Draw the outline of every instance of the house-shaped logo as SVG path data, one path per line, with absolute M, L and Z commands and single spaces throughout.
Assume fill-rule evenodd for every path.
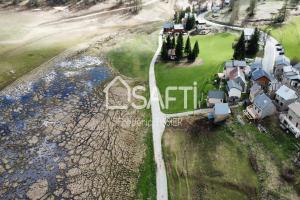
M 123 110 L 128 109 L 128 105 L 131 101 L 131 89 L 129 85 L 128 85 L 126 81 L 119 76 L 117 76 L 104 88 L 103 92 L 104 90 L 106 101 L 106 108 L 112 110 Z M 119 85 L 120 83 L 125 89 L 126 87 L 127 93 L 127 105 L 109 105 L 112 104 L 117 104 L 116 102 L 110 101 L 110 95 L 112 95 L 114 94 L 110 91 L 113 86 Z

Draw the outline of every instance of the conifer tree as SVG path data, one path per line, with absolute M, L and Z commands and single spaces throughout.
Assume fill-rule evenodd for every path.
M 182 52 L 183 48 L 183 38 L 182 34 L 180 34 L 177 39 L 177 42 L 175 52 L 177 60 L 180 60 L 183 56 L 183 50 Z
M 172 45 L 172 44 L 171 40 L 170 35 L 168 35 L 166 41 L 167 41 L 166 44 L 167 49 L 171 49 Z
M 161 56 L 162 60 L 167 61 L 168 59 L 168 51 L 166 42 L 164 41 L 162 45 L 161 54 Z
M 234 53 L 233 58 L 237 60 L 243 60 L 245 57 L 245 42 L 244 33 L 243 31 L 237 43 L 234 48 Z
M 184 53 L 188 55 L 191 51 L 191 46 L 190 39 L 188 36 L 186 43 L 184 51 Z
M 250 57 L 254 57 L 259 50 L 259 41 L 260 33 L 258 29 L 259 28 L 255 28 L 255 29 L 254 33 L 249 42 L 249 44 L 247 48 L 246 54 Z

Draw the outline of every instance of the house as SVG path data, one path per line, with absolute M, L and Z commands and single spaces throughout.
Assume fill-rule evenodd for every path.
M 290 66 L 284 66 L 283 69 L 283 73 L 281 79 L 282 82 L 290 87 L 291 87 L 296 90 L 299 91 L 300 85 L 300 73 L 297 68 Z
M 224 71 L 224 75 L 225 79 L 229 80 L 233 80 L 241 86 L 242 86 L 242 92 L 246 92 L 247 90 L 247 83 L 244 72 L 243 71 L 243 70 L 238 67 L 234 68 L 229 68 Z
M 230 108 L 229 107 L 228 103 L 216 103 L 213 109 L 214 123 L 218 123 L 226 120 L 229 116 L 231 112 Z
M 276 109 L 275 105 L 273 104 L 271 99 L 265 94 L 263 93 L 264 94 L 257 95 L 254 99 L 254 100 L 253 104 L 247 107 L 245 111 L 244 109 L 244 114 L 250 119 L 260 120 L 265 118 L 265 117 L 273 115 L 275 113 Z
M 183 33 L 185 32 L 184 28 L 182 24 L 175 24 L 174 27 L 174 31 L 172 31 L 176 34 Z
M 174 49 L 169 49 L 168 52 L 168 56 L 170 60 L 175 60 L 176 58 L 176 50 Z
M 276 57 L 274 66 L 274 70 L 273 72 L 276 78 L 280 79 L 283 73 L 283 67 L 286 66 L 290 66 L 290 59 L 287 57 L 283 55 L 279 55 L 281 56 Z
M 253 35 L 254 35 L 255 29 L 251 28 L 245 28 L 244 31 L 244 37 L 246 42 L 250 41 Z
M 267 92 L 271 99 L 274 99 L 277 91 L 278 91 L 278 90 L 282 85 L 282 83 L 277 80 L 273 75 L 271 75 L 269 76 L 271 80 L 270 80 L 267 90 Z
M 288 106 L 292 103 L 296 101 L 298 97 L 295 91 L 291 89 L 284 85 L 282 85 L 276 93 L 275 100 L 275 104 L 277 107 L 279 111 L 284 111 L 288 110 Z
M 173 22 L 165 22 L 163 26 L 163 32 L 166 33 L 172 33 L 174 28 L 174 26 Z
M 238 84 L 238 83 L 233 80 L 228 80 L 230 81 L 227 81 L 228 100 L 228 101 L 232 103 L 236 103 L 241 97 L 241 95 L 243 90 L 242 86 Z
M 250 65 L 251 71 L 252 72 L 258 69 L 262 69 L 263 68 L 262 64 L 262 60 L 264 60 L 260 57 L 256 57 L 253 63 Z
M 261 94 L 263 93 L 263 89 L 262 89 L 261 85 L 260 85 L 256 83 L 254 83 L 250 89 L 249 99 L 251 103 L 253 103 L 256 96 Z
M 240 67 L 242 69 L 246 68 L 247 65 L 245 61 L 237 60 L 229 60 L 231 61 L 226 61 L 225 64 L 225 69 L 231 68 L 235 68 Z
M 255 83 L 256 83 L 260 85 L 264 88 L 266 88 L 269 84 L 271 80 L 270 81 L 270 76 L 265 70 L 261 69 L 258 69 L 253 72 L 252 71 L 251 80 Z
M 208 92 L 207 101 L 207 107 L 212 107 L 217 103 L 223 103 L 225 98 L 225 94 L 224 91 L 216 90 L 211 90 Z
M 282 128 L 291 132 L 295 135 L 296 139 L 300 137 L 300 131 L 299 127 L 300 123 L 300 103 L 296 101 L 288 106 L 288 113 L 286 114 L 281 114 L 279 117 L 281 125 Z

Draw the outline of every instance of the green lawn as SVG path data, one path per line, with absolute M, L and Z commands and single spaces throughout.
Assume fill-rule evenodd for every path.
M 271 30 L 272 28 L 271 34 L 284 46 L 286 53 L 287 56 L 292 59 L 297 59 L 299 62 L 300 60 L 300 17 L 294 17 L 285 25 L 278 27 L 272 27 Z
M 229 33 L 223 33 L 221 34 L 212 35 L 206 36 L 195 36 L 191 37 L 192 47 L 196 39 L 199 43 L 200 49 L 200 54 L 198 58 L 203 61 L 196 61 L 196 63 L 203 62 L 202 64 L 197 64 L 193 65 L 185 64 L 179 66 L 172 62 L 166 63 L 159 63 L 155 66 L 157 83 L 163 97 L 165 92 L 166 87 L 171 86 L 193 86 L 193 82 L 197 82 L 198 87 L 199 101 L 202 92 L 204 100 L 208 90 L 216 88 L 212 84 L 214 75 L 221 70 L 225 61 L 232 58 L 233 51 L 232 48 L 232 44 L 235 38 L 235 36 Z M 171 91 L 170 96 L 176 97 L 176 102 L 170 102 L 168 109 L 163 109 L 164 112 L 168 113 L 181 112 L 189 110 L 193 110 L 193 95 L 190 91 L 188 94 L 188 105 L 187 109 L 184 109 L 183 102 L 183 91 Z
M 150 35 L 140 34 L 131 39 L 126 40 L 121 42 L 112 50 L 107 53 L 107 56 L 113 67 L 118 70 L 122 74 L 131 77 L 140 79 L 145 81 L 148 80 L 149 68 L 150 63 L 153 56 L 157 47 L 158 33 L 159 32 L 155 32 Z

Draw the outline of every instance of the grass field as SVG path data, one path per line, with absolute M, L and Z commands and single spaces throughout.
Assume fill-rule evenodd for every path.
M 122 41 L 118 41 L 116 46 L 106 53 L 107 57 L 113 68 L 114 68 L 122 74 L 129 77 L 133 78 L 143 84 L 148 85 L 148 80 L 149 68 L 151 60 L 157 47 L 157 42 L 158 32 L 154 32 L 150 34 L 145 34 L 145 33 L 132 36 L 128 39 Z M 144 163 L 140 167 L 140 173 L 138 182 L 137 187 L 137 199 L 148 200 L 152 200 L 156 199 L 156 176 L 154 156 L 153 147 L 152 132 L 149 127 L 149 131 L 145 137 L 145 145 L 147 146 L 145 154 Z M 150 120 L 151 116 L 150 110 L 146 110 L 146 116 L 145 120 Z M 149 99 L 149 91 L 146 92 L 147 99 Z
M 145 81 L 148 80 L 149 68 L 150 63 L 155 51 L 157 47 L 157 42 L 158 32 L 150 35 L 140 34 L 131 39 L 126 40 L 121 42 L 112 50 L 107 53 L 107 56 L 113 67 L 118 70 L 122 74 L 134 78 L 138 78 Z
M 191 37 L 192 47 L 196 39 L 199 43 L 200 49 L 200 54 L 198 58 L 199 59 L 196 63 L 202 62 L 202 64 L 196 64 L 192 65 L 186 64 L 180 64 L 180 66 L 175 63 L 159 63 L 155 66 L 156 68 L 156 75 L 158 86 L 163 97 L 166 87 L 171 86 L 193 86 L 193 82 L 197 82 L 198 87 L 199 101 L 202 92 L 205 99 L 206 97 L 207 91 L 214 88 L 213 81 L 213 76 L 222 69 L 223 63 L 227 60 L 232 58 L 233 51 L 232 48 L 232 44 L 235 38 L 235 36 L 229 33 L 223 33 L 221 34 L 212 35 L 206 36 L 197 36 Z M 168 109 L 162 110 L 167 113 L 181 112 L 189 110 L 193 110 L 193 95 L 190 91 L 188 94 L 188 105 L 187 109 L 184 109 L 183 102 L 183 91 L 172 91 L 169 95 L 176 97 L 176 102 L 170 102 Z
M 56 56 L 72 46 L 78 42 L 79 42 L 78 38 L 76 39 L 73 38 L 72 40 L 56 41 L 49 42 L 45 41 L 38 42 L 27 45 L 20 46 L 12 45 L 0 45 L 0 89 L 2 89 L 11 83 L 25 74 L 31 71 L 45 62 Z
M 297 59 L 299 62 L 300 60 L 300 17 L 294 17 L 285 25 L 278 27 L 272 27 L 271 32 L 272 35 L 284 46 L 286 53 L 287 56 L 292 59 Z
M 197 118 L 186 118 L 182 127 L 176 128 L 167 128 L 164 134 L 163 141 L 164 156 L 166 164 L 170 194 L 172 200 L 181 199 L 212 199 L 216 200 L 249 199 L 265 199 L 269 198 L 282 199 L 298 199 L 300 192 L 299 188 L 300 180 L 300 170 L 294 167 L 291 161 L 295 152 L 295 144 L 297 141 L 292 135 L 288 135 L 281 131 L 275 119 L 267 119 L 263 124 L 268 130 L 269 134 L 260 133 L 254 125 L 247 122 L 245 126 L 241 126 L 233 116 L 225 125 L 217 127 L 213 127 L 209 125 L 206 119 L 200 120 Z M 295 170 L 295 180 L 290 183 L 286 182 L 281 176 L 282 172 L 286 167 Z M 254 168 L 250 160 L 250 155 L 253 155 L 254 159 L 257 164 L 258 168 Z M 195 119 L 198 123 L 195 127 Z M 238 111 L 235 111 L 235 117 Z

